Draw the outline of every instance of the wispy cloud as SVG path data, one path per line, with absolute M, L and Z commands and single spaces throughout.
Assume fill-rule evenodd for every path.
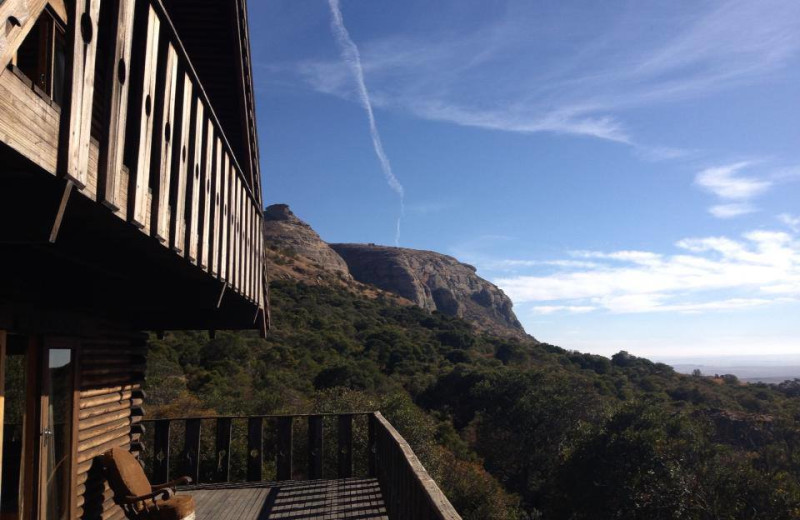
M 721 199 L 724 203 L 711 206 L 708 211 L 717 218 L 727 219 L 755 212 L 756 208 L 750 201 L 754 198 L 764 193 L 773 186 L 773 181 L 765 179 L 741 175 L 742 171 L 753 166 L 752 162 L 743 161 L 731 164 L 704 169 L 695 176 L 695 183 L 703 189 Z
M 761 2 L 734 0 L 714 3 L 666 4 L 646 10 L 634 3 L 627 9 L 595 7 L 577 12 L 565 6 L 534 4 L 509 0 L 487 17 L 485 4 L 458 3 L 461 10 L 476 9 L 473 16 L 441 16 L 442 23 L 426 25 L 426 31 L 398 33 L 362 43 L 363 67 L 369 74 L 374 105 L 408 112 L 422 118 L 473 127 L 524 133 L 544 132 L 591 137 L 633 145 L 645 158 L 660 159 L 682 157 L 686 152 L 678 148 L 640 143 L 625 120 L 626 111 L 634 108 L 702 96 L 721 89 L 761 81 L 788 67 L 800 49 L 800 3 L 789 0 L 765 0 Z M 315 90 L 343 97 L 362 98 L 364 89 L 353 90 L 339 62 L 307 61 L 298 68 L 302 76 Z M 461 27 L 454 20 L 483 19 L 477 26 Z M 559 26 L 558 39 L 552 33 L 552 26 Z
M 366 86 L 361 58 L 359 50 L 353 41 L 344 23 L 339 0 L 328 0 L 331 13 L 331 26 L 341 52 L 342 58 L 349 68 L 354 79 L 358 98 L 367 115 L 370 133 L 375 153 L 379 160 L 385 178 L 390 188 L 398 195 L 400 202 L 400 214 L 396 223 L 395 244 L 399 245 L 402 218 L 404 210 L 404 203 L 405 193 L 403 187 L 393 172 L 389 159 L 385 152 L 375 118 L 369 92 Z
M 501 277 L 494 280 L 517 304 L 534 304 L 534 311 L 543 314 L 562 312 L 587 312 L 598 310 L 617 313 L 672 312 L 701 312 L 738 309 L 800 300 L 800 241 L 796 235 L 777 231 L 752 231 L 736 239 L 725 237 L 689 238 L 675 243 L 678 252 L 668 255 L 645 251 L 574 251 L 566 261 L 592 259 L 592 265 L 560 270 L 552 273 Z

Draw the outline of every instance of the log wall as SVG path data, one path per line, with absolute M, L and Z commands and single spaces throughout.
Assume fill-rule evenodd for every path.
M 143 415 L 142 404 L 144 397 L 142 387 L 145 369 L 146 337 L 142 335 L 118 336 L 109 335 L 82 340 L 79 349 L 75 422 L 77 431 L 75 446 L 75 469 L 76 517 L 88 520 L 100 520 L 123 519 L 124 515 L 121 508 L 114 503 L 113 494 L 104 478 L 100 457 L 105 451 L 117 446 L 128 447 L 135 453 L 141 451 L 140 437 L 142 432 L 141 420 Z

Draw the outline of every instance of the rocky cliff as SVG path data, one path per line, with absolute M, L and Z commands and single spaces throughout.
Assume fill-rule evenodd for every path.
M 317 265 L 326 271 L 348 275 L 348 266 L 340 256 L 306 223 L 294 215 L 287 204 L 276 204 L 268 207 L 265 212 L 265 232 L 268 244 L 285 255 L 292 257 L 300 256 Z
M 268 248 L 267 255 L 269 275 L 273 278 L 295 279 L 314 284 L 336 284 L 372 297 L 382 294 L 396 297 L 401 304 L 415 304 L 425 309 L 463 318 L 481 330 L 507 336 L 526 336 L 525 332 L 514 314 L 511 301 L 500 289 L 477 275 L 474 267 L 462 263 L 452 257 L 433 252 L 367 244 L 328 244 L 306 223 L 294 215 L 286 204 L 268 206 L 265 213 L 265 230 Z
M 512 310 L 512 302 L 499 288 L 478 276 L 474 267 L 460 262 L 452 257 L 434 252 L 366 244 L 331 244 L 332 248 L 345 260 L 353 277 L 357 280 L 397 294 L 430 311 L 436 310 L 448 315 L 461 317 L 471 322 L 479 329 L 499 334 L 521 336 L 526 333 Z

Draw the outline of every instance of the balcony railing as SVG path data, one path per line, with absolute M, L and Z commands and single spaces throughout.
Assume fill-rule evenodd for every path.
M 180 475 L 191 476 L 197 488 L 229 487 L 231 482 L 247 483 L 329 479 L 345 479 L 353 477 L 377 478 L 388 515 L 392 519 L 428 519 L 455 520 L 461 518 L 417 458 L 408 444 L 389 422 L 378 412 L 360 412 L 347 414 L 318 414 L 200 417 L 149 420 L 143 422 L 147 430 L 143 460 L 152 482 L 163 482 Z
M 67 41 L 68 69 L 64 106 L 59 107 L 11 66 L 4 67 L 45 8 L 45 2 L 12 1 L 0 3 L 0 19 L 9 27 L 0 38 L 0 57 L 4 60 L 0 72 L 0 140 L 49 173 L 69 180 L 68 188 L 107 206 L 113 214 L 134 226 L 216 278 L 260 308 L 265 305 L 261 202 L 256 185 L 242 170 L 211 103 L 161 0 L 90 0 L 67 3 Z

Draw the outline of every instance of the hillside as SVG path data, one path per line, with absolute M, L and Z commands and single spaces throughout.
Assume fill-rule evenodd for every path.
M 271 284 L 273 329 L 265 341 L 249 333 L 220 333 L 212 340 L 204 333 L 173 333 L 151 343 L 147 384 L 151 416 L 191 415 L 200 411 L 233 414 L 381 409 L 406 437 L 465 519 L 737 519 L 786 520 L 800 516 L 800 429 L 800 381 L 780 385 L 742 384 L 734 377 L 711 378 L 676 374 L 669 366 L 621 353 L 609 358 L 570 351 L 531 340 L 478 333 L 464 319 L 426 311 L 414 305 L 401 305 L 381 292 L 370 297 L 342 286 L 276 280 Z
M 452 257 L 434 252 L 368 244 L 327 244 L 310 226 L 295 215 L 286 204 L 275 204 L 268 207 L 265 213 L 265 230 L 268 248 L 268 271 L 272 279 L 289 279 L 313 284 L 346 287 L 369 296 L 384 292 L 395 295 L 400 301 L 416 305 L 430 312 L 434 311 L 464 319 L 480 331 L 502 336 L 529 338 L 514 313 L 512 302 L 499 288 L 477 275 L 475 268 Z

